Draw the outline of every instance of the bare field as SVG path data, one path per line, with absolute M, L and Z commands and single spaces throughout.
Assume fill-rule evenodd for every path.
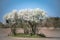
M 12 37 L 7 35 L 10 33 L 10 28 L 0 28 L 0 40 L 60 40 L 60 30 L 48 30 L 44 29 L 44 30 L 41 29 L 40 31 L 44 33 L 46 36 L 51 37 L 49 38 L 28 38 L 16 37 Z

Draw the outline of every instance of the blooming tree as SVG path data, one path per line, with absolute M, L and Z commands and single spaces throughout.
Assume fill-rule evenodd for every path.
M 20 20 L 25 20 L 28 21 L 29 24 L 31 25 L 32 28 L 34 28 L 34 26 L 32 26 L 32 25 L 36 25 L 34 23 L 40 23 L 41 22 L 41 20 L 43 20 L 46 19 L 47 16 L 46 16 L 46 12 L 38 8 L 35 9 L 29 9 L 29 8 L 28 9 L 22 9 L 18 11 L 17 10 L 14 10 L 13 11 L 7 14 L 4 17 L 5 20 L 8 20 L 9 23 L 9 20 L 10 20 L 10 23 L 12 23 L 12 24 L 16 23 L 16 20 L 20 19 Z M 32 32 L 34 29 L 32 29 Z M 35 22 L 33 23 L 33 22 Z M 35 28 L 36 28 L 36 27 Z

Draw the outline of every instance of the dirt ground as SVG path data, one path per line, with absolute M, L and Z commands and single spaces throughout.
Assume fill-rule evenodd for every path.
M 9 29 L 5 28 L 5 29 L 0 28 L 0 40 L 60 40 L 60 38 L 27 38 L 15 37 L 8 36 L 9 32 L 10 34 L 10 29 L 8 28 Z

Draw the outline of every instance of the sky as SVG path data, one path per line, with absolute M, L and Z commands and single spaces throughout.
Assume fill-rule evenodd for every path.
M 15 9 L 18 10 L 28 8 L 33 8 L 31 9 L 38 8 L 39 8 L 47 12 L 47 15 L 50 17 L 60 17 L 60 0 L 0 0 L 0 21 L 3 21 L 3 17 L 6 13 L 10 12 Z

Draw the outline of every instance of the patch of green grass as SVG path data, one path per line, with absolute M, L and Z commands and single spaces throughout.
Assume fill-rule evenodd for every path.
M 38 38 L 43 36 L 36 35 L 32 35 L 32 36 L 29 34 L 17 33 L 19 34 L 13 35 L 11 36 L 16 37 L 22 37 L 27 38 L 25 37 L 32 38 Z

